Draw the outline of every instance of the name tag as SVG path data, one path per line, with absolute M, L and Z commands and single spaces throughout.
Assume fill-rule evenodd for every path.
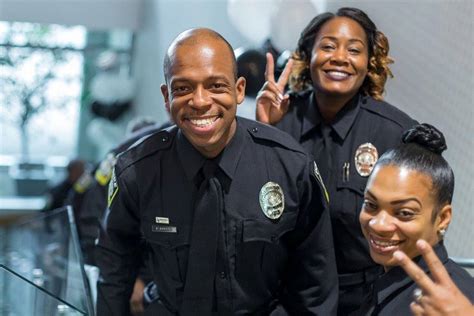
M 176 226 L 160 225 L 152 225 L 152 232 L 163 233 L 177 233 L 177 228 Z
M 158 224 L 169 224 L 169 218 L 165 217 L 155 217 L 155 222 Z

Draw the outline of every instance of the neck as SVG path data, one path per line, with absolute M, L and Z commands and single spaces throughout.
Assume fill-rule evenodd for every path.
M 329 95 L 322 93 L 315 93 L 315 97 L 317 102 L 318 109 L 325 123 L 331 123 L 335 118 L 339 111 L 344 108 L 349 101 L 353 98 L 355 94 L 348 96 L 343 96 Z

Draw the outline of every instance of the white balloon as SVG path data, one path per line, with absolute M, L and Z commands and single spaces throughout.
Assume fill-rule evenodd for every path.
M 275 48 L 280 51 L 289 50 L 293 51 L 296 47 L 300 34 L 306 25 L 318 14 L 324 11 L 326 6 L 322 4 L 326 1 L 318 0 L 278 0 L 277 9 L 271 19 L 270 39 Z M 316 7 L 317 2 L 322 7 Z
M 227 10 L 230 20 L 239 32 L 254 45 L 260 45 L 270 36 L 270 21 L 274 11 L 275 11 L 275 0 L 228 0 Z

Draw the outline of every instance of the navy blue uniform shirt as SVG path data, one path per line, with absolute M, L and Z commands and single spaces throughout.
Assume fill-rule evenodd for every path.
M 330 218 L 322 186 L 315 175 L 315 165 L 306 152 L 291 137 L 275 128 L 238 117 L 235 136 L 217 158 L 219 179 L 223 188 L 224 210 L 220 217 L 220 228 L 224 242 L 219 244 L 214 286 L 215 304 L 214 312 L 219 315 L 267 315 L 275 311 L 281 314 L 304 315 L 334 315 L 337 304 L 338 286 Z M 197 191 L 196 178 L 205 159 L 188 141 L 177 127 L 173 127 L 147 138 L 119 156 L 115 169 L 115 185 L 111 186 L 109 209 L 104 219 L 104 227 L 100 234 L 98 262 L 101 272 L 98 288 L 98 315 L 123 315 L 128 313 L 128 303 L 141 252 L 147 249 L 165 315 L 173 315 L 180 309 L 186 275 L 193 220 L 194 201 Z M 280 185 L 284 196 L 284 211 L 278 219 L 267 218 L 259 203 L 259 191 L 269 180 Z
M 411 315 L 410 304 L 413 300 L 413 291 L 417 288 L 417 284 L 411 279 L 401 267 L 394 267 L 379 277 L 374 283 L 373 290 L 367 298 L 365 303 L 360 310 L 355 315 L 387 316 L 398 315 Z M 448 272 L 453 281 L 463 294 L 469 298 L 471 302 L 474 302 L 474 279 L 469 273 L 454 262 L 448 258 L 447 250 L 442 243 L 439 243 L 432 248 Z M 429 268 L 421 255 L 413 259 L 420 267 L 424 272 L 430 275 Z
M 323 141 L 322 128 L 330 128 L 331 154 L 331 169 L 327 171 L 330 176 L 323 180 L 329 193 L 331 219 L 335 246 L 337 267 L 340 274 L 359 272 L 375 265 L 370 256 L 367 243 L 360 228 L 359 217 L 360 211 L 363 201 L 363 196 L 368 176 L 362 176 L 356 171 L 355 160 L 356 151 L 361 144 L 370 143 L 375 146 L 379 155 L 401 143 L 401 134 L 407 129 L 417 123 L 399 110 L 385 102 L 377 101 L 368 96 L 356 95 L 337 115 L 334 121 L 328 125 L 324 124 L 314 99 L 314 95 L 310 90 L 302 93 L 291 95 L 290 109 L 283 119 L 276 126 L 292 135 L 305 149 L 308 153 L 312 154 L 321 169 L 323 165 L 327 165 L 319 151 Z

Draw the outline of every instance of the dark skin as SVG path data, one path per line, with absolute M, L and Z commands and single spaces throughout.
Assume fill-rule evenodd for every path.
M 234 67 L 234 58 L 233 53 L 227 44 L 210 30 L 204 29 L 194 29 L 183 34 L 176 42 L 172 44 L 168 52 L 167 84 L 160 87 L 164 98 L 167 111 L 189 141 L 203 156 L 210 158 L 216 157 L 225 147 L 235 134 L 236 126 L 236 107 L 243 101 L 245 94 L 245 78 L 236 79 Z
M 365 79 L 368 71 L 368 41 L 364 30 L 358 23 L 351 19 L 343 17 L 337 17 L 330 20 L 323 25 L 315 39 L 309 66 L 313 83 L 313 88 L 316 92 L 316 98 L 319 110 L 325 122 L 329 123 L 333 121 L 339 111 L 357 94 Z M 289 105 L 288 95 L 284 95 L 284 89 L 287 83 L 293 63 L 290 59 L 277 83 L 274 79 L 273 59 L 267 56 L 266 82 L 257 98 L 257 119 L 262 122 L 272 124 L 278 123 L 286 113 Z

